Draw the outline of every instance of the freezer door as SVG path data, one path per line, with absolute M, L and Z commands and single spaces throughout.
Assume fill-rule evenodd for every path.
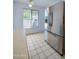
M 52 34 L 48 32 L 48 44 L 55 49 L 58 53 L 63 54 L 63 38 L 60 37 Z

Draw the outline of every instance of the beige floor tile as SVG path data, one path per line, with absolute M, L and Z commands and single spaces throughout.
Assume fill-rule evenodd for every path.
M 37 55 L 37 54 L 36 50 L 31 50 L 30 52 L 31 56 L 33 56 Z
M 43 51 L 39 48 L 40 49 L 36 49 L 36 50 L 38 54 L 42 52 Z
M 52 49 L 44 40 L 44 34 L 42 33 L 38 33 L 40 34 L 34 34 L 27 36 L 28 50 L 30 55 L 28 55 L 32 58 L 30 59 L 61 59 L 61 56 L 55 52 L 56 51 Z
M 56 52 L 51 48 L 49 49 L 48 49 L 51 54 L 54 54 Z
M 40 53 L 39 55 L 40 59 L 46 59 L 46 57 L 44 53 Z
M 61 59 L 62 57 L 57 53 L 52 54 L 54 55 L 56 59 Z
M 51 55 L 46 59 L 57 59 L 52 55 Z
M 35 55 L 34 57 L 33 55 L 31 59 L 40 59 L 38 55 Z
M 47 50 L 44 52 L 47 57 L 51 55 L 52 54 L 48 51 L 50 50 Z

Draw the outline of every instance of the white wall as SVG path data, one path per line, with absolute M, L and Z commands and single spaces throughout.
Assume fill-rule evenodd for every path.
M 52 7 L 53 15 L 53 25 L 51 31 L 57 34 L 62 35 L 63 35 L 63 2 L 60 2 L 56 4 Z
M 13 30 L 15 31 L 19 31 L 17 30 L 23 31 L 23 22 L 22 18 L 23 14 L 23 9 L 21 8 L 22 6 L 16 3 L 13 3 Z
M 13 5 L 13 14 L 14 12 L 13 17 L 13 27 L 14 31 L 19 30 L 23 30 L 23 12 L 24 8 L 28 8 L 28 5 L 23 3 L 14 2 Z M 32 9 L 36 9 L 39 10 L 39 26 L 38 27 L 33 29 L 34 28 L 28 29 L 25 30 L 27 34 L 28 33 L 31 33 L 44 31 L 44 10 L 45 9 L 41 8 L 36 7 L 38 8 L 33 7 Z

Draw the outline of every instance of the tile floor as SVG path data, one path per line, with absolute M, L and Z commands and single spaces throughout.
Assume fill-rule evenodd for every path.
M 29 58 L 32 59 L 62 59 L 62 57 L 51 48 L 44 40 L 44 34 L 43 33 L 40 33 L 36 34 L 29 35 L 25 38 L 27 38 L 28 52 L 29 52 Z

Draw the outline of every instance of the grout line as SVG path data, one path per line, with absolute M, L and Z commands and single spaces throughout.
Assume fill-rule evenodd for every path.
M 39 54 L 43 53 L 44 54 L 45 58 L 47 58 L 55 53 L 51 53 L 50 55 L 46 56 L 46 54 L 44 52 L 48 50 L 49 51 L 49 49 L 48 48 L 44 50 L 41 49 L 42 48 L 42 46 L 39 46 L 39 47 L 32 50 L 36 50 L 36 55 L 33 56 L 35 56 L 38 55 L 39 56 Z M 34 38 L 32 37 L 32 39 L 30 39 L 32 41 L 31 44 L 33 45 L 33 47 L 36 47 L 34 45 L 36 45 L 35 42 L 37 42 L 37 44 L 39 44 L 38 42 L 39 42 L 39 40 L 34 41 L 32 39 L 40 39 L 36 37 L 36 38 Z M 37 49 L 39 49 L 40 48 L 41 50 L 42 50 L 41 52 L 37 53 Z M 45 42 L 46 44 L 43 44 L 43 46 L 45 47 L 47 43 Z M 27 52 L 30 53 L 30 51 Z M 50 48 L 52 48 L 49 46 Z M 31 38 L 31 37 L 30 37 Z M 28 40 L 27 40 L 28 41 Z M 27 44 L 28 45 L 28 44 Z M 53 50 L 53 49 L 52 49 Z M 31 57 L 32 57 L 32 56 Z M 55 57 L 54 57 L 55 58 Z

